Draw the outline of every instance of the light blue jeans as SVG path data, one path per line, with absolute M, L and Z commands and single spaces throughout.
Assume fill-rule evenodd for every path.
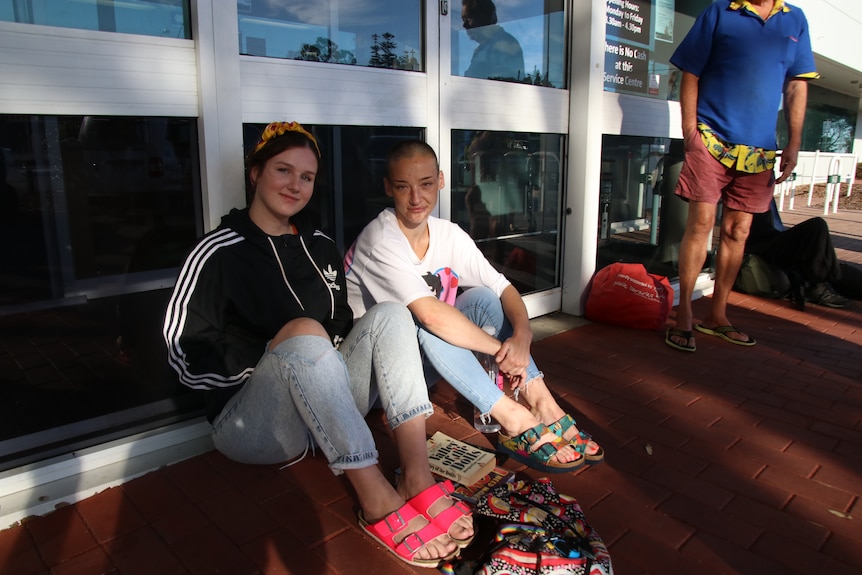
M 378 452 L 364 417 L 378 400 L 392 429 L 417 416 L 428 416 L 434 412 L 424 381 L 413 319 L 406 307 L 393 303 L 382 303 L 373 307 L 358 320 L 337 351 L 327 338 L 309 335 L 289 338 L 264 354 L 250 378 L 226 405 L 213 424 L 213 438 L 216 448 L 230 459 L 244 463 L 271 464 L 287 461 L 302 455 L 309 446 L 310 440 L 322 450 L 333 472 L 338 475 L 346 469 L 364 468 L 377 463 Z
M 450 344 L 425 329 L 422 325 L 417 323 L 417 334 L 422 355 L 426 381 L 430 387 L 442 377 L 460 394 L 484 414 L 489 413 L 495 403 L 503 397 L 503 393 L 489 377 L 473 351 Z M 493 326 L 493 335 L 502 342 L 513 334 L 513 328 L 504 315 L 501 301 L 492 290 L 484 287 L 476 287 L 467 290 L 457 297 L 454 306 L 479 327 Z M 531 355 L 527 371 L 527 383 L 544 375 L 539 371 Z

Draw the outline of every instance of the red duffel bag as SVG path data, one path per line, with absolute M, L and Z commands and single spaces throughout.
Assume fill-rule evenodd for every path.
M 641 263 L 621 263 L 617 262 L 609 265 L 598 271 L 592 280 L 586 306 L 586 318 L 592 321 L 639 329 L 656 330 L 664 329 L 674 298 L 674 291 L 666 277 L 648 272 Z

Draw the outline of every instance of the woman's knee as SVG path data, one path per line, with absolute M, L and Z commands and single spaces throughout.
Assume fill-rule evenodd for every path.
M 498 297 L 492 289 L 486 286 L 477 286 L 465 290 L 458 299 L 496 300 L 500 299 Z
M 412 315 L 407 307 L 401 304 L 394 302 L 380 302 L 371 307 L 365 314 L 370 315 L 375 318 L 381 318 L 387 320 L 403 321 L 412 324 L 413 322 Z
M 272 339 L 270 345 L 270 349 L 273 349 L 281 343 L 286 340 L 293 337 L 307 335 L 323 337 L 329 341 L 329 336 L 324 327 L 318 321 L 308 318 L 297 318 L 286 323 Z
M 490 310 L 498 308 L 502 309 L 501 301 L 493 290 L 485 286 L 477 286 L 466 290 L 456 298 L 455 307 L 463 312 L 465 310 L 471 307 L 475 307 Z
M 387 336 L 404 337 L 415 329 L 414 317 L 406 306 L 393 302 L 382 302 L 372 306 L 354 327 L 355 330 L 361 321 L 360 331 L 370 333 L 372 337 Z

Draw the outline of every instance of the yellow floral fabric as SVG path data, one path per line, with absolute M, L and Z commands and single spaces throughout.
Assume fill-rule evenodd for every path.
M 703 143 L 707 148 L 711 155 L 724 165 L 729 168 L 748 173 L 757 173 L 773 169 L 775 164 L 776 152 L 774 151 L 743 144 L 731 144 L 718 137 L 713 130 L 703 123 L 698 123 L 698 128 Z

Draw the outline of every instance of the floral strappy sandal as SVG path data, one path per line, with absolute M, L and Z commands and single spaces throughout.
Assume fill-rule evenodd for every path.
M 575 450 L 583 456 L 583 459 L 587 465 L 594 465 L 603 461 L 605 456 L 604 449 L 599 446 L 597 451 L 592 454 L 587 453 L 586 450 L 592 440 L 592 436 L 584 431 L 579 430 L 577 434 L 572 438 L 568 442 Z M 563 440 L 565 434 L 571 427 L 576 426 L 576 422 L 570 415 L 566 414 L 556 422 L 548 426 L 551 431 Z
M 571 443 L 558 436 L 556 440 L 541 444 L 535 449 L 534 445 L 541 440 L 542 436 L 552 432 L 545 424 L 540 424 L 514 437 L 508 436 L 501 432 L 498 433 L 498 452 L 505 454 L 530 467 L 546 473 L 563 473 L 576 470 L 584 465 L 585 459 L 582 452 L 580 457 L 570 462 L 552 461 L 551 458 L 561 449 Z

